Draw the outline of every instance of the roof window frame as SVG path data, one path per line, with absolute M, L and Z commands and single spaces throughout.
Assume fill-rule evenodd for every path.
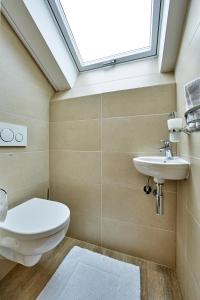
M 63 37 L 70 52 L 79 72 L 82 72 L 115 65 L 123 63 L 151 57 L 156 57 L 158 49 L 159 35 L 161 19 L 162 5 L 162 0 L 152 0 L 152 15 L 151 38 L 151 46 L 133 51 L 129 51 L 99 59 L 91 61 L 84 63 L 82 60 L 72 32 L 66 16 L 59 0 L 46 0 L 47 4 L 53 15 L 55 21 L 58 26 Z

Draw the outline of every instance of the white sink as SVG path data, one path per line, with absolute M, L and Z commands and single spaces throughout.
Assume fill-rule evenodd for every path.
M 155 182 L 163 183 L 165 179 L 166 180 L 181 180 L 187 178 L 189 174 L 189 168 L 190 164 L 185 160 L 179 157 L 173 157 L 173 159 L 172 160 L 168 160 L 164 157 L 158 156 L 144 156 L 146 157 L 141 157 L 133 158 L 133 162 L 137 170 L 141 173 L 145 175 L 154 177 Z

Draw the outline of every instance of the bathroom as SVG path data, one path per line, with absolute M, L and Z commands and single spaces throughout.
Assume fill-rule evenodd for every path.
M 200 0 L 127 0 L 117 6 L 114 1 L 42 0 L 1 0 L 0 123 L 0 300 L 68 299 L 91 300 L 102 299 L 141 300 L 200 300 L 200 199 L 198 187 L 200 180 L 200 128 L 198 119 L 200 110 Z M 188 98 L 192 98 L 195 86 L 198 94 L 196 108 L 188 105 Z M 162 161 L 159 172 L 163 172 L 162 179 L 158 174 L 157 163 L 150 162 L 149 157 Z M 181 176 L 176 171 L 179 165 L 185 168 Z M 77 35 L 79 30 L 83 38 Z

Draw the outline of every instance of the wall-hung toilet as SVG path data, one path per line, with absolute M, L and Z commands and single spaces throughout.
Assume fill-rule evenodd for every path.
M 37 198 L 33 198 L 24 203 L 17 206 L 9 210 L 5 221 L 0 223 L 0 256 L 27 266 L 33 266 L 38 262 L 43 254 L 57 246 L 62 240 L 67 232 L 70 220 L 70 209 L 65 205 L 58 202 Z

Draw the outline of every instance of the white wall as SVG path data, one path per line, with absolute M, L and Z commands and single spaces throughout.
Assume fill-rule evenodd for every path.
M 159 85 L 165 84 L 174 83 L 174 77 L 173 73 L 163 74 L 159 73 L 158 64 L 158 60 L 155 58 L 149 59 L 135 61 L 114 66 L 115 67 L 110 67 L 82 73 L 78 76 L 77 80 L 74 86 L 71 90 L 64 92 L 56 93 L 54 99 L 54 100 L 59 99 L 59 100 L 71 98 L 91 95 L 103 93 L 144 87 L 149 86 Z

